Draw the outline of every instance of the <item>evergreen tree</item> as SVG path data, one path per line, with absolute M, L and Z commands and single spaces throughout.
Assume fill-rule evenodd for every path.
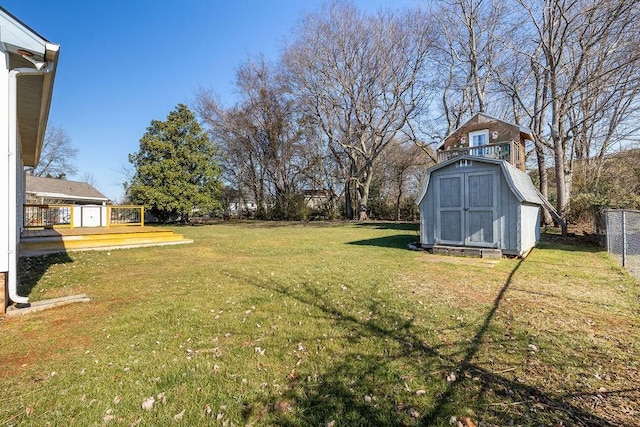
M 180 217 L 183 222 L 188 222 L 190 214 L 196 210 L 208 212 L 220 207 L 221 182 L 220 180 L 221 170 L 215 159 L 218 150 L 206 133 L 202 130 L 194 115 L 187 106 L 180 104 L 168 116 L 166 122 L 153 120 L 141 140 L 139 151 L 129 155 L 129 160 L 135 168 L 135 174 L 127 190 L 128 196 L 132 203 L 142 204 L 163 223 Z

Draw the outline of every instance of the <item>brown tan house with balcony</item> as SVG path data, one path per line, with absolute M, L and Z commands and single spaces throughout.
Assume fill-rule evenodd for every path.
M 467 122 L 447 136 L 437 150 L 438 164 L 457 156 L 464 154 L 494 159 L 505 160 L 520 170 L 525 172 L 525 141 L 533 139 L 530 129 L 498 119 L 484 113 L 477 113 Z

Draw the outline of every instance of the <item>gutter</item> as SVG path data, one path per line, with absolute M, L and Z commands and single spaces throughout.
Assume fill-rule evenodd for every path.
M 28 68 L 18 68 L 14 69 L 9 72 L 9 142 L 9 163 L 8 167 L 9 171 L 9 188 L 15 191 L 9 191 L 8 207 L 16 207 L 13 209 L 9 209 L 9 243 L 9 253 L 8 292 L 10 300 L 19 305 L 29 305 L 29 301 L 28 297 L 19 296 L 17 292 L 17 269 L 18 247 L 17 202 L 17 155 L 20 149 L 18 145 L 17 130 L 17 78 L 21 76 L 30 75 L 44 75 L 52 72 L 55 66 L 53 61 L 47 61 L 46 67 L 40 69 Z

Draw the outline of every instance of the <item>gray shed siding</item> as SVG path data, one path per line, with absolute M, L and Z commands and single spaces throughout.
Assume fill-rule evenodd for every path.
M 504 189 L 502 200 L 502 204 L 500 208 L 501 216 L 503 224 L 502 231 L 501 250 L 520 252 L 520 231 L 521 227 L 520 204 L 515 195 L 511 192 L 503 175 L 501 175 L 502 188 Z
M 429 171 L 425 183 L 426 187 L 419 202 L 421 219 L 420 232 L 422 246 L 429 248 L 437 244 L 479 247 L 494 247 L 509 255 L 522 255 L 535 245 L 539 236 L 539 204 L 522 199 L 526 198 L 532 185 L 528 176 L 519 171 L 514 175 L 515 168 L 504 168 L 500 161 L 484 161 L 479 158 L 469 157 L 433 167 Z M 464 182 L 462 195 L 458 195 L 456 190 L 449 192 L 444 189 L 455 187 L 460 181 Z M 494 204 L 493 209 L 489 208 L 490 202 L 481 202 L 492 199 Z M 457 207 L 456 200 L 462 200 L 462 208 Z M 484 206 L 474 212 L 474 206 L 484 205 Z M 492 183 L 491 188 L 486 187 L 488 183 Z M 459 236 L 459 242 L 453 241 Z
M 522 219 L 521 224 L 523 225 L 521 233 L 520 250 L 527 250 L 533 247 L 538 241 L 540 237 L 540 205 L 524 204 L 521 207 L 521 217 Z M 535 227 L 529 226 L 531 224 L 535 224 Z

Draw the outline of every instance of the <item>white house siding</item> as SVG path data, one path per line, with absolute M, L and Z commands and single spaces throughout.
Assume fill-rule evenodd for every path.
M 8 174 L 9 168 L 9 141 L 7 129 L 9 128 L 8 113 L 8 98 L 9 84 L 8 55 L 3 50 L 0 43 L 0 101 L 0 128 L 2 131 L 0 133 L 0 201 L 6 201 L 9 199 L 9 178 Z M 0 224 L 4 225 L 0 228 L 0 272 L 8 272 L 9 268 L 9 227 L 4 226 L 9 223 L 9 210 L 11 207 L 5 202 L 0 203 Z

